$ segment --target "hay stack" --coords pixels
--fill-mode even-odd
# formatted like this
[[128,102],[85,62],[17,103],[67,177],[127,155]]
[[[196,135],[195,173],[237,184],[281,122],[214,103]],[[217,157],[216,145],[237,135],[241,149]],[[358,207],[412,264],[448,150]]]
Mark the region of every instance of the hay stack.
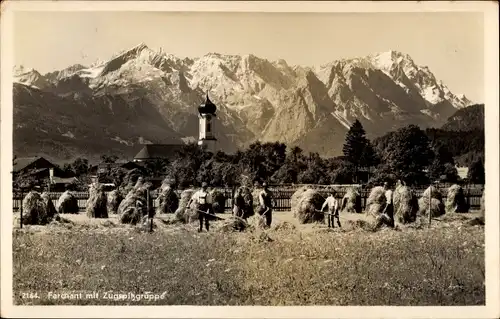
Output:
[[226,198],[224,194],[224,193],[219,190],[215,189],[211,189],[210,193],[212,200],[212,205],[213,213],[218,214],[223,214],[225,209],[225,204]]
[[418,202],[417,198],[410,188],[406,186],[401,186],[396,188],[394,192],[393,198],[394,204],[394,220],[399,223],[405,224],[415,222],[418,209]]
[[46,210],[46,215],[49,221],[53,219],[57,214],[57,212],[53,203],[48,193],[46,192],[44,192],[41,196],[42,199],[44,203]]
[[198,212],[194,209],[196,209],[196,203],[191,203],[191,207],[187,207],[188,204],[191,198],[196,191],[197,190],[191,189],[187,189],[182,192],[180,197],[179,205],[176,211],[175,210],[175,215],[176,219],[185,223],[189,223],[195,221],[198,216]]
[[448,190],[445,207],[446,213],[467,213],[469,210],[469,206],[466,201],[463,188],[456,184],[451,186]]
[[144,179],[138,169],[134,169],[130,171],[129,171],[124,178],[123,183],[120,185],[119,190],[120,193],[123,199],[124,198],[137,186],[141,186],[144,182]]
[[76,198],[73,194],[73,193],[69,191],[65,191],[59,198],[56,204],[56,208],[59,214],[77,214],[79,213],[79,209],[78,202]]
[[101,184],[97,183],[93,183],[90,187],[89,192],[89,197],[87,201],[86,208],[86,213],[89,218],[108,218],[107,201],[107,197]]
[[123,198],[119,190],[114,190],[109,193],[108,192],[107,201],[107,209],[109,214],[117,214],[118,212],[118,208]]
[[426,197],[429,198],[430,193],[432,197],[433,198],[437,199],[442,202],[443,201],[442,198],[443,197],[441,192],[434,186],[429,186],[424,192],[422,196],[422,197]]
[[383,187],[379,186],[373,188],[372,189],[368,198],[366,206],[367,206],[366,213],[369,215],[375,216],[379,216],[381,214],[385,207],[386,203],[385,191]]
[[39,192],[34,191],[30,191],[25,197],[22,202],[23,212],[23,218],[22,223],[26,225],[44,225],[50,222],[50,220],[47,215],[47,208]]
[[[431,200],[431,204],[430,209],[431,209],[432,217],[438,217],[444,214],[445,214],[445,207],[443,203],[437,199],[436,198],[432,198]],[[418,215],[423,216],[427,216],[429,212],[429,202],[428,198],[423,197],[418,200],[418,204],[419,208]]]
[[342,200],[341,207],[343,208],[340,210],[349,213],[361,213],[362,209],[361,204],[361,197],[359,191],[355,188],[352,187],[348,188]]
[[304,194],[309,188],[302,186],[295,191],[291,197],[291,201],[290,202],[292,210],[293,214],[294,212],[294,217],[296,217],[294,207],[298,207],[299,202],[302,197]]
[[160,189],[157,197],[155,201],[156,210],[156,214],[161,214],[174,213],[178,209],[179,205],[179,199],[175,191],[172,186],[168,184],[164,184]]
[[418,201],[419,210],[418,211],[418,215],[424,216],[428,215],[429,211],[429,206],[430,208],[432,217],[437,217],[445,214],[445,207],[442,201],[442,195],[438,189],[433,186],[429,186],[424,192],[422,196]]
[[320,211],[324,201],[324,197],[320,195],[320,193],[312,189],[308,189],[302,193],[298,202],[292,209],[294,216],[298,219],[301,224],[309,223],[318,222],[324,223],[324,215]]
[[[150,184],[145,184],[139,181],[138,182],[135,187],[129,192],[125,198],[120,204],[118,209],[118,213],[120,216],[120,222],[123,224],[132,224],[134,225],[140,222],[144,216],[148,215],[147,192],[151,186]],[[149,204],[150,212],[154,212],[153,204],[150,196],[149,200]]]

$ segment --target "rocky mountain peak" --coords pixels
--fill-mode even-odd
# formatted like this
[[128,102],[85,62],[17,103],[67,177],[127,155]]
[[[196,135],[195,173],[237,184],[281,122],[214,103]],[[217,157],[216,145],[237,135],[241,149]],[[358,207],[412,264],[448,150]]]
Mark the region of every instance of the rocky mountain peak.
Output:
[[[208,90],[219,111],[217,128],[222,144],[224,139],[233,147],[247,145],[254,140],[287,142],[290,146],[300,146],[306,151],[317,151],[325,155],[338,155],[347,130],[354,120],[360,120],[370,137],[379,136],[390,130],[409,124],[424,126],[440,126],[450,113],[469,103],[465,96],[455,95],[425,67],[418,66],[408,54],[396,51],[382,52],[367,56],[336,60],[314,69],[306,66],[291,66],[283,59],[273,61],[253,55],[229,55],[212,52],[197,58],[181,58],[162,50],[153,50],[141,43],[107,59],[88,66],[76,65],[41,76],[36,70],[19,67],[15,70],[17,81],[26,84],[15,92],[15,106],[22,110],[17,119],[24,131],[18,138],[27,138],[26,119],[50,132],[52,140],[60,140],[67,146],[79,138],[78,130],[84,127],[86,144],[95,138],[89,135],[103,130],[110,132],[98,149],[127,147],[141,140],[157,142],[167,137],[197,138],[198,120],[195,110]],[[33,107],[49,112],[45,123],[38,123]],[[30,94],[30,85],[51,94]],[[43,109],[47,105],[62,105],[51,109]],[[76,139],[67,140],[68,130]],[[133,129],[126,127],[133,118]],[[49,127],[60,128],[61,134],[53,130]]]

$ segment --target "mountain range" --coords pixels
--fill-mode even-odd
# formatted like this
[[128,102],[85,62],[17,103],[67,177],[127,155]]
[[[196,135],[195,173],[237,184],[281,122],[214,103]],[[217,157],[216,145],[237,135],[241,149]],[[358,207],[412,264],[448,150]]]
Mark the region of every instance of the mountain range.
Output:
[[38,71],[20,66],[14,66],[14,153],[18,156],[42,155],[54,160],[65,161],[81,156],[93,160],[104,154],[113,154],[123,157],[131,157],[146,143],[184,143],[197,140],[198,130],[197,106],[203,102],[207,93],[218,109],[215,127],[219,149],[232,152],[257,140],[264,142],[279,141],[327,156],[340,155],[346,132],[356,118],[361,121],[370,139],[411,123],[423,127],[440,127],[458,110],[473,103],[464,96],[452,93],[441,81],[437,80],[428,67],[417,65],[409,55],[394,50],[357,58],[336,60],[318,67],[291,66],[284,60],[271,61],[252,55],[226,55],[210,53],[198,58],[181,58],[141,44],[116,54],[107,60],[94,63],[88,66],[78,64],[42,75]]

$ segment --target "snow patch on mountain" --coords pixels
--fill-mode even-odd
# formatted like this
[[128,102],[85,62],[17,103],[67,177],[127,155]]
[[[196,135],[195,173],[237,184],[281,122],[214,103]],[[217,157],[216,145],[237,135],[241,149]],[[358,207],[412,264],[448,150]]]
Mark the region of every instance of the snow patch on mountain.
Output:
[[133,143],[127,141],[117,136],[114,137],[110,139],[121,144],[123,144],[127,146],[133,146]]
[[351,123],[350,123],[345,119],[345,115],[341,113],[333,112],[330,114],[341,123],[345,128],[349,129],[351,125]]
[[75,139],[75,136],[72,132],[68,131],[65,133],[61,135],[67,137],[71,139]]

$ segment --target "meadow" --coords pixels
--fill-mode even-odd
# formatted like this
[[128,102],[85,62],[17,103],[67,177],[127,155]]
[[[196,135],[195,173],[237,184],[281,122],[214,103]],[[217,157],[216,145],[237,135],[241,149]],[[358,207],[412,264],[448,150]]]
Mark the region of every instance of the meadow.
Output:
[[485,305],[484,260],[484,227],[468,224],[475,214],[452,214],[433,221],[430,228],[424,225],[381,230],[374,232],[364,230],[360,222],[368,216],[357,214],[343,214],[343,229],[329,229],[323,224],[298,225],[289,212],[275,212],[273,228],[266,230],[257,230],[246,232],[221,232],[221,221],[214,222],[210,232],[197,233],[195,224],[174,224],[170,215],[160,215],[155,220],[155,231],[150,233],[138,227],[120,225],[115,216],[105,219],[88,219],[84,214],[64,216],[62,221],[43,226],[13,226],[13,280],[15,304],[23,305],[272,305]]

